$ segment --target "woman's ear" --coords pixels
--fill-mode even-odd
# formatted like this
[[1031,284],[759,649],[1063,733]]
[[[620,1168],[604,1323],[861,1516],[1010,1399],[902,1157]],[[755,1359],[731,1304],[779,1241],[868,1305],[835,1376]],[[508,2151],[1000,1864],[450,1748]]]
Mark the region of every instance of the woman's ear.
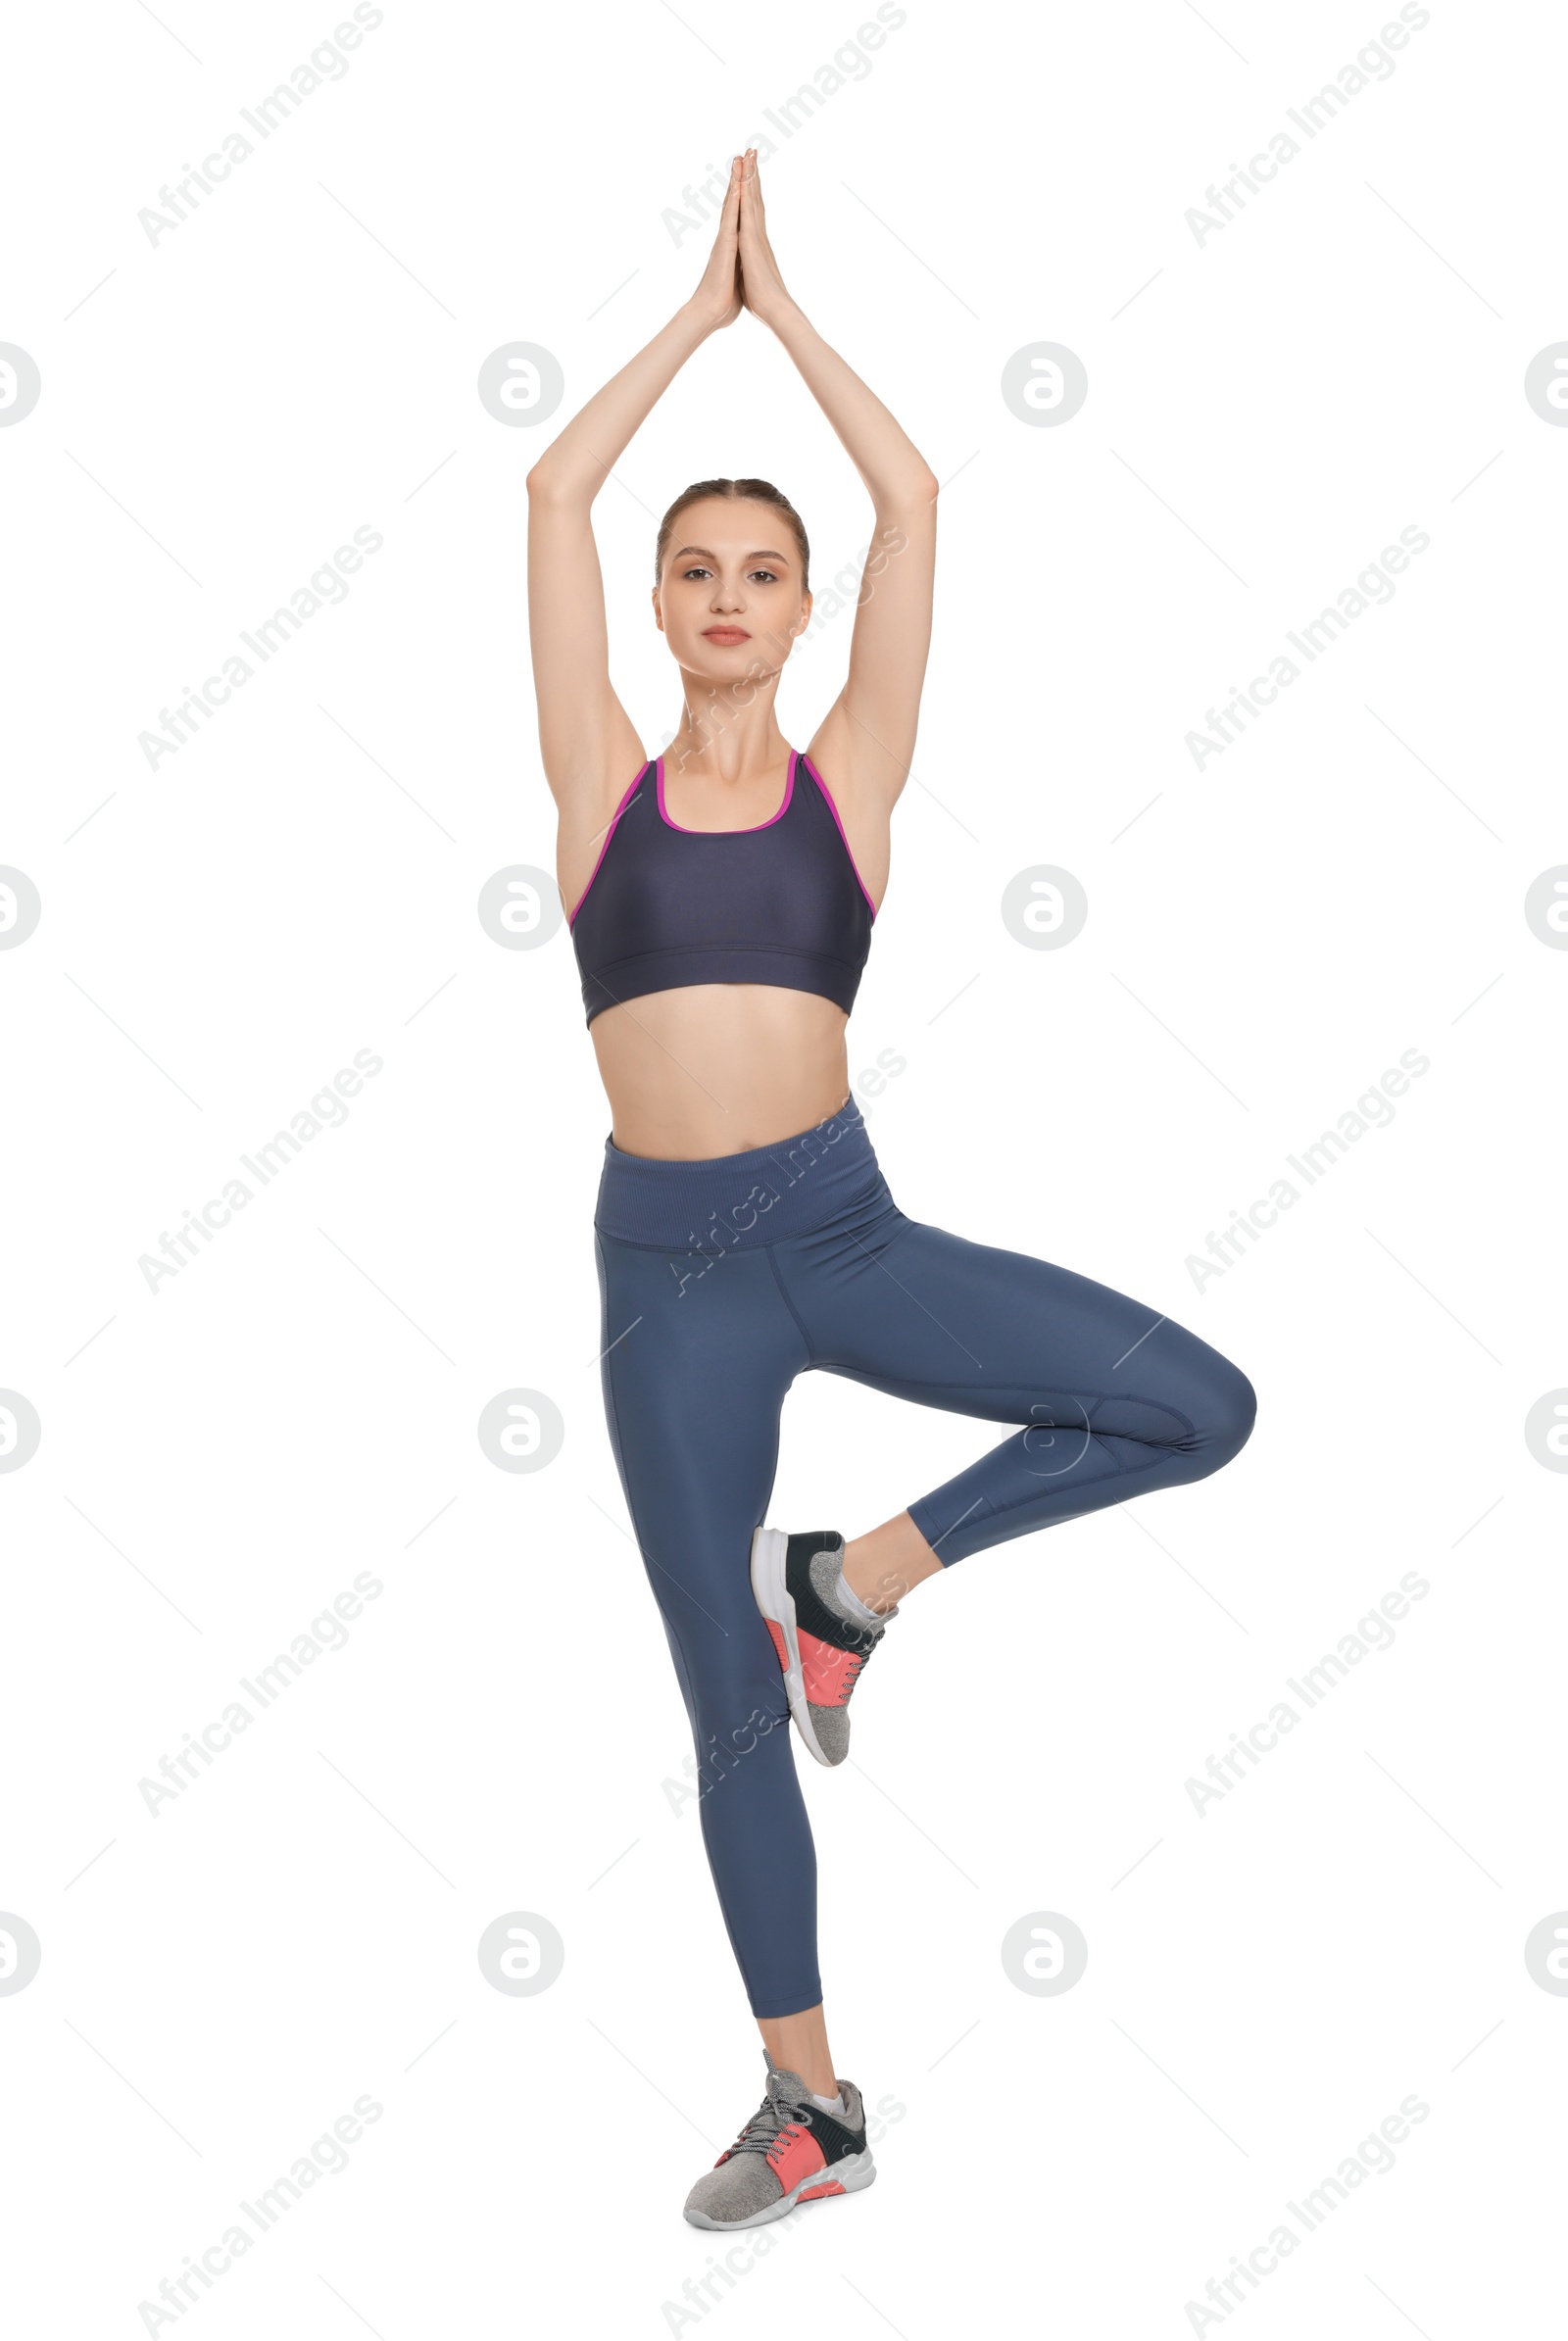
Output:
[[660,588],[651,589],[651,598],[656,626],[661,633],[664,632],[663,624],[660,603]]
[[791,630],[796,637],[803,635],[808,625],[814,598],[811,593],[808,592],[802,596],[802,615],[797,625]]

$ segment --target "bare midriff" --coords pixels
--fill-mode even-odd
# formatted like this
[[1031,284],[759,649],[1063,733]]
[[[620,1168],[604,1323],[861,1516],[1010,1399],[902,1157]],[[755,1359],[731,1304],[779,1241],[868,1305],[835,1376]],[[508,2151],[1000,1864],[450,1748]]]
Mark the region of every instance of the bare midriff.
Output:
[[695,985],[646,996],[603,1010],[590,1025],[601,1076],[612,1106],[613,1142],[627,1153],[667,1160],[710,1159],[777,1143],[835,1115],[848,1099],[847,1015],[834,1001],[812,994],[760,984]]

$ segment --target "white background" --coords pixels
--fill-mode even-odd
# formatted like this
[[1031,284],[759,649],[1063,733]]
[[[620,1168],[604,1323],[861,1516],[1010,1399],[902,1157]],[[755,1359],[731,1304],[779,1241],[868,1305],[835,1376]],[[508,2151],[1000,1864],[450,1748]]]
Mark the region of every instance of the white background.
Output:
[[[931,680],[850,1061],[904,1056],[870,1126],[906,1212],[1096,1276],[1200,1332],[1250,1375],[1261,1402],[1250,1445],[1219,1478],[979,1555],[911,1599],[857,1707],[854,1763],[801,1771],[818,1840],[829,2019],[839,2070],[892,2109],[872,2192],[808,2212],[692,2300],[724,2244],[681,2222],[683,2195],[756,2104],[763,2071],[680,1773],[687,1726],[600,1419],[590,1213],[607,1124],[567,943],[502,951],[475,915],[493,871],[554,860],[525,648],[523,474],[554,429],[503,428],[474,390],[498,344],[541,343],[565,369],[564,420],[687,297],[710,240],[662,218],[856,34],[856,9],[618,1],[586,13],[388,3],[352,59],[178,227],[151,243],[136,216],[331,32],[331,7],[95,4],[13,24],[5,125],[8,339],[42,368],[37,410],[1,438],[10,695],[1,856],[41,890],[38,931],[0,962],[9,1131],[0,1378],[40,1415],[39,1451],[0,1484],[6,1910],[37,1930],[39,1975],[0,2004],[10,2318],[28,2334],[750,2333],[1182,2335],[1188,2309],[1412,2093],[1429,2117],[1231,2316],[1255,2334],[1460,2337],[1536,2328],[1557,2251],[1565,2006],[1526,1973],[1525,1935],[1564,1903],[1560,1744],[1563,1479],[1526,1449],[1527,1409],[1567,1381],[1558,1181],[1565,956],[1526,926],[1526,887],[1565,859],[1560,726],[1565,434],[1526,404],[1525,366],[1560,337],[1563,26],[1544,10],[1446,6],[1231,223],[1200,245],[1183,216],[1378,34],[1378,8],[1137,0],[1111,11],[919,6],[764,167],[774,248],[805,312],[896,411],[945,485]],[[864,492],[779,346],[749,316],[697,354],[597,507],[618,689],[652,751],[677,720],[677,685],[647,610],[655,515],[693,477],[760,472],[800,505],[823,586],[870,533]],[[791,1398],[772,1520],[859,1533],[968,1461],[981,1429],[808,1376]],[[137,739],[363,525],[385,538],[351,586],[155,772]],[[1378,1651],[1201,1818],[1184,1785],[1412,1570],[1431,1589]],[[1198,770],[1183,739],[1412,524],[1431,547],[1233,746]],[[155,1295],[137,1263],[364,1049],[384,1067],[330,1128]],[[1408,1049],[1431,1070],[1241,1261],[1198,1291],[1188,1261]],[[138,1787],[363,1571],[383,1587],[347,1634],[155,1817]],[[348,2156],[167,2326],[137,2312],[366,2093],[384,2110]],[[481,1406],[515,1386],[556,1399],[565,1445],[536,1476],[497,1471],[474,1436]],[[1006,359],[1042,339],[1078,352],[1091,391],[1070,424],[1028,428],[999,395]],[[1075,873],[1091,912],[1069,949],[1023,950],[999,915],[1007,880],[1041,862]],[[1083,1927],[1089,1970],[1063,1997],[1018,1991],[998,1955],[1014,1921],[1044,1910]],[[478,1970],[481,1929],[520,1910],[560,1929],[564,1971],[537,1997],[503,1996]],[[803,744],[843,680],[848,614],[798,655],[778,706]]]

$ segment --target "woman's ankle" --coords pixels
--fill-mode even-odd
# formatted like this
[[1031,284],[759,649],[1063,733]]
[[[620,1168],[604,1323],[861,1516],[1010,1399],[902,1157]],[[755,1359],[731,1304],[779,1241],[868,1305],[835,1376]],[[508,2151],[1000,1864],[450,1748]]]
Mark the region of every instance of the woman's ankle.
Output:
[[786,2018],[757,2020],[772,2067],[795,2073],[811,2094],[831,2098],[840,2090],[828,2042],[822,2004]]
[[938,1572],[942,1564],[907,1512],[847,1544],[842,1574],[844,1582],[869,1609],[882,1616],[928,1577]]

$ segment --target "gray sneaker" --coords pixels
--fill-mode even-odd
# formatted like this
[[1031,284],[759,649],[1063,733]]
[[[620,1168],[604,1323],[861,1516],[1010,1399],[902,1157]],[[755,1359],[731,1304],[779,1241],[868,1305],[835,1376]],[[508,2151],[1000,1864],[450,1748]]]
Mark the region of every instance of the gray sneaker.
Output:
[[888,1621],[900,1614],[896,1605],[874,1626],[858,1626],[830,1606],[823,1596],[839,1575],[844,1542],[837,1531],[797,1534],[759,1528],[752,1543],[751,1576],[754,1593],[778,1654],[792,1716],[804,1741],[817,1761],[829,1767],[843,1763],[848,1753],[850,1732],[849,1702],[863,1668],[883,1638]]
[[774,2067],[768,2059],[767,2094],[735,2142],[693,2187],[683,2208],[686,2220],[703,2228],[719,2230],[759,2225],[784,2217],[800,2203],[859,2191],[873,2182],[876,2170],[866,2141],[862,2095],[852,2081],[838,2080],[847,2113],[840,2121],[814,2106],[800,2074]]

